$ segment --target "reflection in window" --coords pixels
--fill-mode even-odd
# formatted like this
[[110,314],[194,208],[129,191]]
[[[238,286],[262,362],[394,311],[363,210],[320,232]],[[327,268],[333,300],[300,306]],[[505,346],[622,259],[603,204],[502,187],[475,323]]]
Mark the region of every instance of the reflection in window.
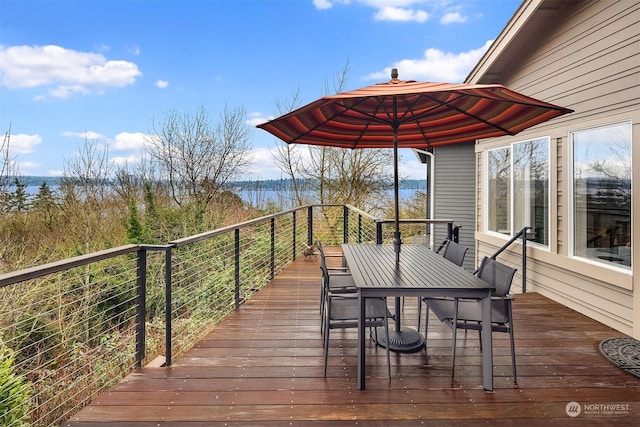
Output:
[[548,246],[549,208],[549,183],[548,179],[549,163],[549,146],[548,139],[544,138],[516,144],[513,147],[514,159],[513,163],[514,177],[514,231],[518,231],[527,226],[532,227],[533,241]]
[[511,236],[526,226],[531,227],[532,240],[543,245],[548,245],[549,229],[549,138],[542,138],[513,144],[511,147],[488,151],[488,230]]
[[574,255],[602,262],[631,267],[631,124],[627,122],[573,133],[573,186],[574,208]]
[[491,150],[488,153],[488,230],[509,235],[511,231],[510,204],[509,200],[511,191],[511,165],[510,148]]

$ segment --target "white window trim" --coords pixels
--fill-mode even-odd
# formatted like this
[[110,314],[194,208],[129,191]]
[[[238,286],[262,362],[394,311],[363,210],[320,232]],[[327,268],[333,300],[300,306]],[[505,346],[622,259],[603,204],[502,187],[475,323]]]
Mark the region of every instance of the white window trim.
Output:
[[[486,234],[507,241],[513,237],[516,231],[520,231],[520,229],[516,230],[514,225],[515,209],[513,200],[514,178],[513,167],[514,157],[513,155],[514,145],[535,140],[541,140],[545,139],[547,143],[548,161],[548,189],[547,204],[548,208],[547,219],[548,228],[547,233],[548,244],[546,245],[531,241],[527,241],[527,244],[550,253],[551,243],[551,229],[553,225],[551,216],[552,212],[551,205],[552,200],[551,187],[552,172],[551,169],[551,136],[541,136],[528,138],[524,140],[516,141],[504,146],[494,147],[485,149],[484,162],[484,187],[485,189],[483,197],[483,229]],[[511,234],[507,235],[489,229],[489,152],[491,151],[504,149],[509,147],[510,153],[510,180],[511,202],[509,208],[510,216],[511,220],[509,225]],[[520,243],[519,240],[514,243]]]
[[[632,258],[630,267],[622,267],[613,263],[601,262],[585,257],[575,255],[575,213],[574,180],[574,167],[575,163],[574,158],[574,134],[580,132],[619,125],[626,124],[630,124],[632,133],[631,144],[631,156],[633,156],[633,125],[632,120],[624,120],[609,123],[577,129],[568,133],[568,145],[567,149],[568,161],[567,190],[568,200],[568,223],[569,227],[568,232],[568,254],[569,258],[595,266],[629,274],[633,273],[633,258]],[[633,234],[634,225],[633,202],[631,205],[631,229]],[[633,196],[633,179],[631,181],[631,193]],[[637,249],[632,247],[632,251]],[[633,176],[633,169],[631,175]]]

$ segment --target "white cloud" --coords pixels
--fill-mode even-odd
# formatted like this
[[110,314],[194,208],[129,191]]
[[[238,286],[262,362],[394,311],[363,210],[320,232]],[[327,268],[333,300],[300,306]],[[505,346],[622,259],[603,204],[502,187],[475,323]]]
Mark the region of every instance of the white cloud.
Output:
[[133,165],[137,164],[141,162],[141,156],[138,154],[133,153],[127,156],[117,156],[111,157],[111,161],[113,165],[120,166]]
[[113,148],[117,150],[138,150],[144,148],[145,140],[147,139],[147,135],[141,132],[136,132],[132,133],[126,132],[122,132],[117,135],[113,144]]
[[256,126],[259,124],[264,123],[275,118],[275,116],[270,116],[264,117],[266,116],[262,113],[258,112],[252,112],[248,114],[249,119],[245,122],[252,126]]
[[169,82],[164,80],[157,80],[155,84],[157,88],[165,88],[169,86]]
[[395,7],[385,7],[378,10],[374,17],[376,20],[385,21],[395,21],[406,22],[413,21],[422,23],[428,20],[429,16],[427,12],[422,10],[418,10]]
[[[348,5],[352,3],[358,3],[370,8],[375,9],[373,16],[375,20],[381,21],[404,22],[414,22],[423,23],[430,19],[433,14],[442,14],[439,21],[443,25],[466,22],[467,18],[462,11],[461,6],[451,8],[449,0],[434,1],[430,0],[318,0],[313,0],[314,7],[319,10],[324,10],[331,9],[334,5],[341,4]],[[432,9],[428,11],[424,8],[418,6],[423,5]],[[449,10],[443,14],[443,10]]]
[[9,149],[10,157],[21,154],[27,154],[32,152],[35,150],[36,146],[42,143],[42,139],[40,135],[14,134],[16,135],[10,135],[9,144]]
[[366,80],[384,81],[389,80],[392,68],[397,68],[400,80],[410,80],[440,82],[458,83],[462,82],[477,63],[490,46],[493,41],[489,40],[480,48],[465,52],[457,53],[446,52],[432,48],[427,49],[422,58],[410,59],[403,59],[386,68],[382,71],[372,73],[362,78]]
[[99,133],[93,131],[75,132],[70,131],[66,131],[61,134],[66,137],[74,137],[89,140],[104,139],[107,138],[103,135]]
[[458,12],[447,12],[441,17],[440,22],[441,24],[445,25],[453,23],[462,23],[466,22],[467,18],[467,17],[462,15]]
[[282,172],[280,170],[274,163],[274,149],[264,148],[257,148],[252,150],[249,156],[250,160],[250,164],[249,173],[253,179],[267,180],[270,179],[278,179],[282,176]]
[[16,165],[18,169],[21,173],[31,174],[30,170],[31,171],[37,170],[42,165],[37,163],[28,161],[23,161],[25,162],[16,162]]
[[328,0],[313,0],[313,3],[316,8],[320,10],[324,10],[327,9],[332,8],[333,4]]
[[127,51],[129,53],[135,56],[139,56],[141,52],[140,48],[138,46],[134,45],[130,46],[125,46],[125,48]]
[[[135,63],[121,60],[107,60],[102,54],[87,52],[80,52],[53,45],[41,46],[0,46],[0,85],[11,89],[37,88],[42,87],[47,89],[49,97],[64,98],[74,94],[103,93],[105,89],[115,87],[122,87],[133,84],[138,76],[142,75]],[[38,98],[44,98],[41,94]]]

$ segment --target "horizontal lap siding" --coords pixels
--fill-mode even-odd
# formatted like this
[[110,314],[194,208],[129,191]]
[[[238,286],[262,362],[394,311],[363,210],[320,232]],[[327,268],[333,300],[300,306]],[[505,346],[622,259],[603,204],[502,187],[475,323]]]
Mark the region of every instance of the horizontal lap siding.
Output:
[[[455,224],[461,226],[459,240],[462,245],[469,247],[463,267],[472,272],[475,268],[474,260],[475,256],[474,237],[475,225],[475,199],[476,195],[475,182],[475,166],[476,158],[474,150],[474,143],[466,143],[436,148],[434,152],[435,158],[435,183],[434,214],[435,218],[450,218],[455,220]],[[440,242],[445,236],[446,230],[441,227],[436,230],[435,243]]]
[[[633,335],[634,303],[633,276],[570,257],[571,221],[571,178],[569,142],[568,136],[571,131],[627,120],[633,121],[634,170],[639,169],[637,148],[640,141],[640,3],[628,1],[565,2],[561,10],[549,16],[549,22],[538,37],[529,41],[528,49],[518,57],[508,75],[503,71],[501,83],[525,94],[576,110],[575,112],[542,124],[513,137],[483,141],[476,150],[480,159],[484,149],[542,136],[550,136],[552,146],[551,175],[552,231],[549,252],[540,249],[531,251],[527,272],[527,290],[536,291],[627,334]],[[478,219],[478,257],[492,254],[500,245],[500,239],[483,234],[483,219]],[[638,261],[639,221],[633,221],[634,259]],[[518,254],[504,254],[504,259],[518,267],[522,264]],[[632,186],[635,194],[640,185],[636,171]],[[477,186],[482,187],[484,183],[479,172]],[[519,291],[520,285],[518,277],[513,288]],[[640,326],[636,326],[635,336],[639,334]]]

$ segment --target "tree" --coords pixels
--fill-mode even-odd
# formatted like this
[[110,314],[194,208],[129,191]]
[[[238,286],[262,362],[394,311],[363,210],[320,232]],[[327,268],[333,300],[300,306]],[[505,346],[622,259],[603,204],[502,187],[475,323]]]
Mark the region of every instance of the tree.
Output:
[[2,143],[0,146],[0,211],[9,211],[9,204],[11,197],[10,189],[13,177],[17,176],[18,172],[15,159],[11,157],[9,151],[11,131],[11,124],[3,137]]
[[56,196],[53,191],[47,183],[44,180],[33,199],[31,207],[35,210],[42,219],[45,225],[50,229],[54,222],[57,213],[58,203]]
[[113,174],[113,167],[109,157],[109,149],[106,143],[101,144],[94,140],[89,140],[85,138],[84,143],[80,145],[76,156],[69,160],[65,160],[65,166],[63,188],[73,191],[75,196],[82,200],[90,203],[94,203],[105,200],[109,192],[110,184]]
[[28,208],[29,202],[29,196],[26,191],[26,184],[22,182],[16,177],[13,182],[13,185],[16,189],[9,195],[7,207],[9,211],[20,213],[26,212]]
[[202,211],[218,195],[227,183],[244,171],[248,163],[250,129],[246,123],[246,114],[243,108],[229,109],[226,105],[218,123],[212,123],[206,110],[202,106],[192,115],[187,113],[181,114],[174,110],[168,112],[163,122],[153,125],[152,135],[148,138],[146,148],[162,179],[167,181],[174,201],[179,206],[192,204]]
[[[387,192],[391,187],[391,176],[393,158],[388,150],[358,149],[353,150],[321,146],[313,146],[303,147],[281,142],[274,156],[275,164],[292,180],[298,203],[303,204],[307,202],[302,190],[304,186],[300,185],[301,176],[307,181],[315,184],[314,201],[322,204],[349,203],[362,209],[382,211],[389,201]],[[334,77],[332,89],[328,83],[325,86],[325,93],[335,93],[342,92],[346,86],[349,65],[348,61],[341,72]],[[283,114],[294,109],[299,98],[297,91],[288,104],[277,102],[278,111]],[[284,107],[288,107],[288,111],[283,111]]]
[[[303,147],[293,144],[288,144],[281,141],[276,146],[276,150],[273,156],[274,164],[288,177],[291,182],[291,188],[295,201],[299,207],[307,202],[303,189],[305,186],[301,183],[306,177],[305,169],[306,171],[305,161],[302,153]],[[299,86],[295,93],[288,99],[276,99],[276,108],[281,115],[293,110],[298,106],[300,97]],[[283,206],[283,208],[290,208],[294,206]]]

